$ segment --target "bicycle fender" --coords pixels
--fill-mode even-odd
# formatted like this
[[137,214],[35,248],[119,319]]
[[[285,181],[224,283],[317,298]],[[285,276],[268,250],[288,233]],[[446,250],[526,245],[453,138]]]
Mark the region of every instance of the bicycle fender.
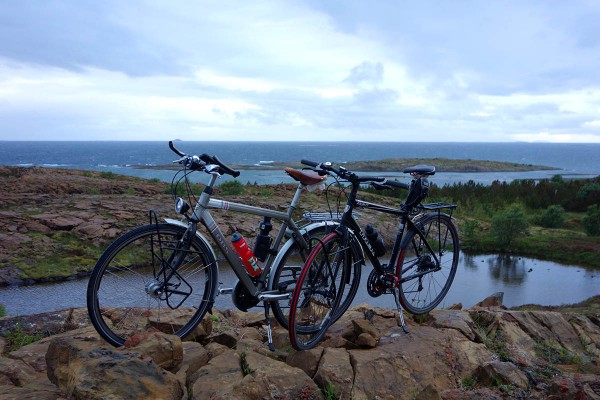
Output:
[[[335,226],[339,225],[339,222],[331,221],[322,221],[313,223],[299,229],[303,235],[315,229],[326,226]],[[294,243],[293,239],[288,239],[284,244],[278,252],[276,257],[272,265],[274,266],[278,266],[283,256],[287,251]],[[356,254],[360,254],[360,259],[364,260],[364,255],[363,250],[361,246],[357,244],[357,241],[352,241],[353,245],[353,250]],[[267,285],[268,290],[273,290],[273,281],[274,271],[271,271],[269,278],[268,287]]]
[[[336,226],[340,224],[338,222],[328,221],[322,221],[309,224],[299,229],[303,235],[309,232],[314,229],[321,227],[328,226]],[[289,238],[284,244],[278,252],[276,257],[271,266],[278,266],[281,261],[281,259],[288,249],[292,246],[294,242],[293,238]],[[273,279],[274,273],[273,269],[269,275],[269,279],[267,287],[268,290],[273,290]]]
[[[215,253],[210,243],[202,233],[197,230],[196,231],[196,237],[201,240],[206,247],[211,253],[216,264],[217,268],[217,278],[218,276],[218,271],[219,271],[217,258]],[[167,224],[179,226],[187,229],[187,224],[179,220],[177,220],[169,218],[165,218],[163,219]]]

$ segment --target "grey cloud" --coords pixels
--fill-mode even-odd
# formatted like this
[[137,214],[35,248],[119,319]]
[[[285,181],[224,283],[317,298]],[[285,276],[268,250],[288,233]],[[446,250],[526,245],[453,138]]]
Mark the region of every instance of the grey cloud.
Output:
[[364,62],[352,68],[348,77],[343,81],[353,84],[359,84],[363,83],[376,84],[381,83],[383,80],[384,68],[382,63],[378,62],[374,62],[364,61]]
[[21,62],[52,66],[74,71],[78,71],[85,67],[96,67],[114,71],[119,71],[134,76],[161,73],[176,69],[171,57],[171,51],[166,48],[155,48],[156,44],[140,43],[133,33],[113,21],[109,13],[111,2],[89,2],[85,1],[69,2],[21,0],[17,2],[4,2],[0,8],[0,54],[7,58]]
[[397,99],[399,95],[396,91],[389,89],[373,89],[371,90],[361,90],[357,92],[354,96],[355,101],[358,105],[365,106],[379,106],[391,103]]

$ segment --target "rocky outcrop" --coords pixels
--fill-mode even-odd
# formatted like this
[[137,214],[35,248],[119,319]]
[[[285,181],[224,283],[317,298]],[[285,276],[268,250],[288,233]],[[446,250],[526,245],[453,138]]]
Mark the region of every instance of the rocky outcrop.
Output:
[[[195,341],[182,341],[177,337],[156,332],[134,337],[122,348],[114,348],[106,344],[87,323],[84,309],[66,313],[70,321],[61,325],[51,318],[43,319],[63,328],[60,332],[13,351],[7,348],[0,360],[0,399],[27,398],[57,399],[61,398],[186,399],[318,399],[325,398],[348,399],[600,399],[600,320],[595,316],[544,311],[516,311],[495,307],[477,307],[467,310],[435,310],[425,319],[409,319],[409,335],[398,326],[397,314],[389,310],[362,305],[351,309],[330,329],[320,345],[308,351],[296,352],[290,348],[286,330],[276,326],[273,335],[277,349],[273,353],[267,349],[262,313],[218,312],[204,322],[203,333],[194,336]],[[0,319],[0,331],[7,335],[14,319]],[[23,334],[29,329],[39,329],[39,322],[20,325]]]

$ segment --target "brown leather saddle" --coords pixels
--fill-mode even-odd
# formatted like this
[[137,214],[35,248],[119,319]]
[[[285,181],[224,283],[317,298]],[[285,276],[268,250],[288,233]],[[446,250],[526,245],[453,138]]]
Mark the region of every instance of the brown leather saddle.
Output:
[[317,184],[323,182],[327,179],[327,175],[319,175],[317,172],[309,170],[300,170],[288,167],[283,170],[294,179],[307,186]]

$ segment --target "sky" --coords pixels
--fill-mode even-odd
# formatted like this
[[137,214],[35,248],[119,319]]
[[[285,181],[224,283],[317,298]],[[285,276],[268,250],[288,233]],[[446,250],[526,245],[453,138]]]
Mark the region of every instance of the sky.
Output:
[[5,0],[0,3],[0,140],[233,140],[476,142],[503,142],[507,141],[600,143],[600,0],[379,0],[217,1],[101,0]]

